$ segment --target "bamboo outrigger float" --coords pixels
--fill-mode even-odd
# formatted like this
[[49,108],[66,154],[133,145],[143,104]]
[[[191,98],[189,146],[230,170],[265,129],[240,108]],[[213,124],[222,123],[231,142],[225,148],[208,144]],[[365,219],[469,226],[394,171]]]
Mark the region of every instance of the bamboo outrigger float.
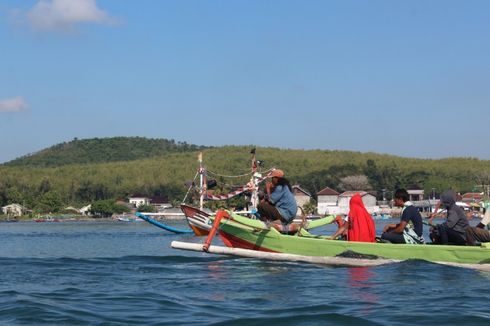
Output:
[[[371,261],[370,265],[376,265],[411,259],[419,259],[449,265],[473,268],[481,270],[490,271],[490,243],[484,243],[479,246],[423,245],[354,242],[331,240],[324,236],[317,236],[310,233],[302,226],[295,235],[286,235],[260,221],[247,218],[224,210],[219,210],[215,217],[210,217],[213,221],[213,227],[204,245],[187,246],[177,242],[172,243],[172,247],[180,249],[216,252],[241,256],[279,260],[307,261],[315,263],[366,266],[366,261],[363,256],[380,257]],[[218,232],[223,242],[228,248],[220,249],[215,246],[210,246],[215,232]],[[346,252],[354,253],[362,259],[350,258],[338,259]],[[246,249],[245,254],[242,249]]]

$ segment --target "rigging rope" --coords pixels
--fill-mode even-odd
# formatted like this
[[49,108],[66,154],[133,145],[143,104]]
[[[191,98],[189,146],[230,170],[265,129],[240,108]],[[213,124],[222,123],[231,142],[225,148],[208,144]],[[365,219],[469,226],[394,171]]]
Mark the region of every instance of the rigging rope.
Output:
[[230,178],[238,178],[248,176],[252,174],[252,172],[247,173],[245,174],[232,176],[230,175],[222,175],[209,170],[207,170],[207,173],[216,176]]
[[194,186],[194,182],[199,174],[199,171],[198,171],[195,176],[185,195],[184,200],[183,198],[182,203],[185,203],[187,197],[190,191]]

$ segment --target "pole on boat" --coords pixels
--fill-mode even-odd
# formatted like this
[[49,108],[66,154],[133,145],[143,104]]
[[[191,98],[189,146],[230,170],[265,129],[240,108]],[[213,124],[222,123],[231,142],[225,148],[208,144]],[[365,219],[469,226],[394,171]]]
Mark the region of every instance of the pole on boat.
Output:
[[222,218],[230,218],[229,214],[224,210],[220,209],[216,214],[215,221],[214,219],[213,225],[207,237],[203,246],[203,251],[208,252],[208,250],[213,239],[219,227]]
[[248,184],[252,194],[251,193],[251,198],[252,208],[256,208],[258,204],[258,180],[260,176],[260,175],[257,171],[258,163],[256,159],[256,148],[253,148],[250,153],[252,154],[251,165],[251,171],[252,175],[249,184]]
[[205,169],[203,166],[203,159],[202,152],[200,152],[198,156],[199,166],[200,184],[199,188],[200,196],[199,206],[201,211],[203,210],[204,200],[204,195],[206,191]]

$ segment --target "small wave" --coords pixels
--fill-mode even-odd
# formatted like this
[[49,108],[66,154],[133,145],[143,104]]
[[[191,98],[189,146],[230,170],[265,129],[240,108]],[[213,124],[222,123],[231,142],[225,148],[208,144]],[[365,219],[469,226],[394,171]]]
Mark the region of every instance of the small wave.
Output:
[[371,321],[365,318],[357,317],[335,313],[320,313],[316,314],[303,314],[287,315],[279,317],[268,316],[252,318],[229,319],[227,320],[209,324],[215,326],[224,326],[228,325],[232,326],[249,325],[265,325],[272,326],[276,325],[280,326],[285,325],[374,325],[383,325],[383,324]]

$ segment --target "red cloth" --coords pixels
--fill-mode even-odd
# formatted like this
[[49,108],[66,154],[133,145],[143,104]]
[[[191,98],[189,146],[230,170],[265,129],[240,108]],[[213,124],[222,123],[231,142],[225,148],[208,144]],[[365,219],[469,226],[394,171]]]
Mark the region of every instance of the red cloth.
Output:
[[365,207],[359,194],[355,194],[350,201],[349,222],[349,226],[347,238],[348,241],[369,242],[375,242],[375,225],[373,220],[371,216]]

